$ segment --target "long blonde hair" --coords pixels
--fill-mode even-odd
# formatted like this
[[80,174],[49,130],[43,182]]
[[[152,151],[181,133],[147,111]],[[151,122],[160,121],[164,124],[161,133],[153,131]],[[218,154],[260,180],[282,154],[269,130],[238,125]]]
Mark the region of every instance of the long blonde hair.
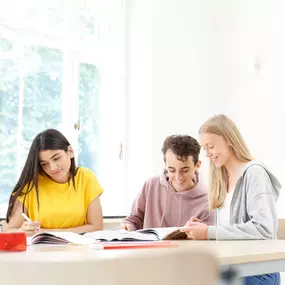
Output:
[[[231,149],[233,153],[237,159],[243,162],[249,162],[253,159],[245,142],[239,130],[234,122],[230,118],[223,114],[219,114],[221,115],[216,115],[207,120],[199,129],[199,134],[206,133],[215,134],[223,137],[228,142]],[[221,207],[223,204],[226,196],[229,180],[228,176],[229,176],[228,172],[225,166],[218,168],[210,161],[210,179],[209,200],[210,210],[215,209]]]

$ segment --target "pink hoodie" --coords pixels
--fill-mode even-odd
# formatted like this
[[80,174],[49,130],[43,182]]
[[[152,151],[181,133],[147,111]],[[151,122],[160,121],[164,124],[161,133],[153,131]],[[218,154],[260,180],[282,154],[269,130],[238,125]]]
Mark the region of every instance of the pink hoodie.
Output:
[[132,230],[136,230],[144,228],[170,227],[183,226],[192,216],[198,218],[208,225],[212,225],[214,222],[214,218],[213,214],[209,212],[207,187],[197,178],[198,182],[194,188],[189,191],[181,192],[176,192],[168,181],[167,174],[163,173],[162,175],[151,178],[147,181],[146,181],[142,190],[137,197],[133,204],[131,214],[124,219],[122,223],[128,223],[132,225]]

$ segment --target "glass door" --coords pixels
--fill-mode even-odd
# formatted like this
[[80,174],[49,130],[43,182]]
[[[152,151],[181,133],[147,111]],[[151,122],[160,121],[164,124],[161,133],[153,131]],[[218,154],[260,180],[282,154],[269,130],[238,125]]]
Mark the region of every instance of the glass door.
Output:
[[50,1],[34,0],[24,1],[15,13],[15,4],[13,0],[0,10],[0,16],[4,24],[0,23],[0,200],[0,218],[5,216],[9,196],[18,178],[26,158],[32,140],[36,134],[48,128],[58,129],[69,139],[77,154],[77,164],[91,169],[97,176],[105,191],[102,197],[103,211],[105,215],[119,215],[124,213],[125,198],[123,152],[124,124],[124,110],[123,73],[124,67],[123,56],[123,18],[122,1],[114,0],[95,1],[75,0],[71,3],[67,0]]
[[1,150],[0,165],[0,204],[7,204],[9,196],[18,178],[24,163],[32,140],[36,134],[47,128],[59,128],[61,124],[62,120],[61,96],[62,92],[62,63],[63,65],[62,53],[58,50],[46,47],[33,45],[27,46],[3,38],[0,42],[0,76],[1,80],[0,85],[0,132],[1,136],[0,145]]
[[[126,214],[125,207],[125,184],[123,152],[124,131],[124,107],[125,101],[118,80],[112,78],[110,74],[92,64],[81,63],[79,71],[78,121],[74,125],[78,135],[78,164],[90,168],[97,176],[101,185],[105,190],[101,198],[104,215],[111,216],[122,215]],[[107,84],[107,82],[112,82],[112,84]]]

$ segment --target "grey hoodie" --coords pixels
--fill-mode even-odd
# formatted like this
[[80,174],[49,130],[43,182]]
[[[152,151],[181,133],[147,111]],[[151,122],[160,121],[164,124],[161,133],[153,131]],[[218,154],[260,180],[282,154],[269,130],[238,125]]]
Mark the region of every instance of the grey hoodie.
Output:
[[274,239],[277,237],[278,221],[276,210],[276,203],[281,187],[281,185],[275,176],[267,169],[265,165],[258,161],[254,160],[249,162],[236,184],[233,195],[230,207],[230,225],[226,226],[209,226],[208,231],[208,239],[226,240],[241,239]]

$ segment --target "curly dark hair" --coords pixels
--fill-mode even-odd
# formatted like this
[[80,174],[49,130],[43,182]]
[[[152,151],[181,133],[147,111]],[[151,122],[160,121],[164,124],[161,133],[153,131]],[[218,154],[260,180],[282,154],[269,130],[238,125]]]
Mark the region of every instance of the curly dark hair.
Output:
[[166,138],[163,144],[162,150],[164,157],[164,162],[166,153],[169,149],[176,155],[177,155],[177,159],[182,161],[186,161],[189,156],[193,156],[194,165],[198,162],[201,147],[196,139],[188,135],[171,135]]

